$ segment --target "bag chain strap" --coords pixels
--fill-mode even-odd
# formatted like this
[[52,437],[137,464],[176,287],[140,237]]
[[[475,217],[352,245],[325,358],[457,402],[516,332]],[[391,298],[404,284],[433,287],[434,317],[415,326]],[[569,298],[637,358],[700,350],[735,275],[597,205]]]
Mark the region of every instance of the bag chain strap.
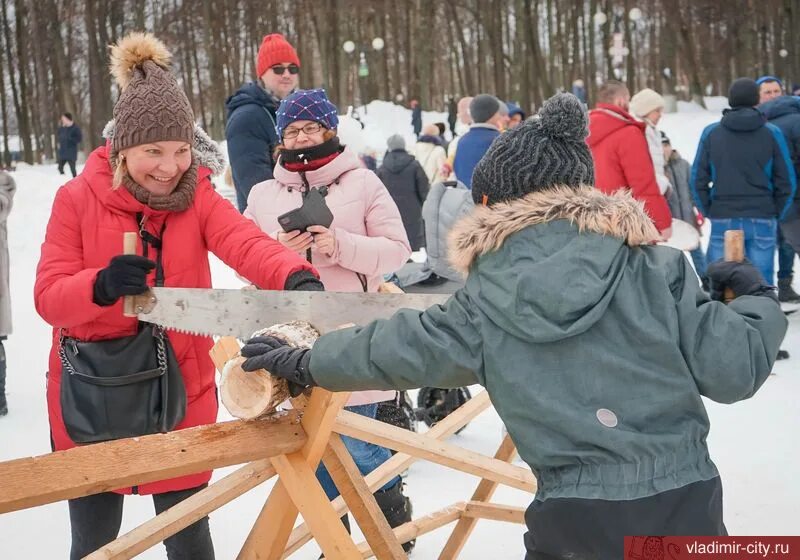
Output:
[[[157,363],[162,375],[166,373],[168,367],[166,349],[165,336],[163,327],[159,325],[154,325],[155,332],[155,336],[157,343]],[[73,375],[76,373],[72,365],[67,358],[65,351],[65,345],[67,337],[64,336],[63,329],[59,329],[59,355],[63,368],[68,374]],[[78,354],[77,345],[75,345],[75,353]]]

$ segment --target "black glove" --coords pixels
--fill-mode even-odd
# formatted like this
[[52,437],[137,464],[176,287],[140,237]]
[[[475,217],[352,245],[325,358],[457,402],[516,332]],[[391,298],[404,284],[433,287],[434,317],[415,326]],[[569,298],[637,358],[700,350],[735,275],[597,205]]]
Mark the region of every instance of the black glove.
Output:
[[294,397],[302,393],[305,388],[317,385],[309,371],[310,353],[309,349],[290,347],[282,340],[269,336],[260,336],[248,340],[241,350],[241,355],[247,359],[241,364],[241,368],[246,371],[254,371],[263,368],[273,375],[286,379],[289,385],[290,395]]
[[94,302],[99,305],[106,306],[114,304],[120,297],[128,295],[138,295],[144,293],[148,288],[146,281],[147,274],[157,265],[153,261],[139,255],[120,255],[112,258],[108,266],[99,272],[96,278],[94,286]]
[[710,280],[710,297],[715,300],[723,301],[725,288],[730,288],[733,292],[735,297],[746,295],[763,296],[769,297],[778,302],[774,287],[767,284],[759,271],[749,261],[739,262],[731,262],[719,260],[710,264],[707,269],[707,274]]
[[284,290],[291,291],[325,291],[323,283],[313,274],[307,270],[300,270],[290,275],[285,282]]

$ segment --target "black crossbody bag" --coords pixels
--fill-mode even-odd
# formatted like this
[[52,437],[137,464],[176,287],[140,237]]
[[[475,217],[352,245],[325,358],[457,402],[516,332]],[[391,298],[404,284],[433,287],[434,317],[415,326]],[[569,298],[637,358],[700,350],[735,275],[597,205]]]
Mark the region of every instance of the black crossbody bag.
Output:
[[[138,332],[134,335],[104,341],[86,342],[61,335],[59,342],[59,354],[62,365],[60,398],[63,420],[70,438],[77,443],[90,443],[171,431],[183,420],[186,409],[186,393],[178,362],[171,344],[162,327],[140,321]],[[139,231],[146,256],[150,243],[157,250],[156,286],[163,286],[163,268],[161,258],[162,240],[147,232],[142,225]]]

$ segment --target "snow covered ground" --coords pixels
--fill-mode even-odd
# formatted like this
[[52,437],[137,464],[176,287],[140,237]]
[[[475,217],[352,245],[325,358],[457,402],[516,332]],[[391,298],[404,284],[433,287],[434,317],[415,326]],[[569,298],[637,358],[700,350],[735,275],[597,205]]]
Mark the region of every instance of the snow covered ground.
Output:
[[[797,397],[800,393],[799,355],[800,328],[793,318],[784,347],[793,353],[792,359],[777,363],[775,372],[755,398],[729,407],[708,402],[713,427],[709,439],[712,455],[720,469],[724,483],[726,520],[730,533],[746,535],[800,535],[797,506],[800,501],[800,484],[795,475],[800,458],[797,435],[800,419]],[[45,373],[51,331],[35,312],[31,295],[39,252],[55,191],[63,182],[54,165],[19,168],[14,174],[19,189],[9,223],[14,333],[7,342],[9,416],[0,419],[0,461],[50,452],[45,402]],[[0,516],[0,558],[6,560],[66,558],[69,545],[69,528],[66,503],[59,503]],[[406,483],[417,517],[470,496],[477,482],[475,478],[421,461],[411,468]],[[216,512],[210,519],[218,559],[235,557],[272,484],[266,483]],[[461,556],[465,559],[521,558],[523,526],[481,520]],[[682,106],[679,113],[665,116],[663,126],[675,146],[691,161],[702,127],[718,118],[720,113]],[[501,440],[501,423],[494,412],[489,410],[450,441],[485,454],[492,454]],[[386,106],[382,109],[370,107],[367,118],[367,136],[376,142],[406,122],[410,131],[408,113]],[[152,501],[148,497],[134,496],[127,498],[122,532],[127,531],[153,516]],[[412,558],[435,559],[452,525],[420,538]],[[240,283],[225,265],[211,258],[216,287],[238,287]],[[524,506],[531,498],[520,491],[502,488],[495,497],[496,502]],[[317,559],[318,549],[311,543],[294,557],[302,559]],[[166,558],[160,545],[144,553],[140,558],[155,559]],[[214,474],[217,479],[233,469],[222,469]],[[392,112],[391,119],[380,111]],[[220,420],[229,418],[223,411]]]

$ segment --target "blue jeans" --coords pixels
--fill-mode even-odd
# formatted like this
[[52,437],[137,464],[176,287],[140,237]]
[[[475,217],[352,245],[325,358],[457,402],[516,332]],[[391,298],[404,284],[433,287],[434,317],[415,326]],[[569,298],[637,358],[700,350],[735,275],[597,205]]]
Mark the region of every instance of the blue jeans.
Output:
[[[362,474],[367,475],[390,458],[391,454],[389,449],[343,435],[341,437],[344,443]],[[329,500],[336,498],[340,494],[324,465],[320,462],[316,475]],[[374,419],[376,416],[378,404],[370,404],[345,407],[345,410]],[[384,485],[381,490],[391,488],[401,480],[398,475]]]
[[726,230],[739,229],[744,231],[746,257],[761,273],[768,284],[774,284],[774,265],[777,236],[777,220],[764,218],[733,218],[729,219],[711,219],[711,234],[707,257],[709,263],[724,258],[724,235]]

